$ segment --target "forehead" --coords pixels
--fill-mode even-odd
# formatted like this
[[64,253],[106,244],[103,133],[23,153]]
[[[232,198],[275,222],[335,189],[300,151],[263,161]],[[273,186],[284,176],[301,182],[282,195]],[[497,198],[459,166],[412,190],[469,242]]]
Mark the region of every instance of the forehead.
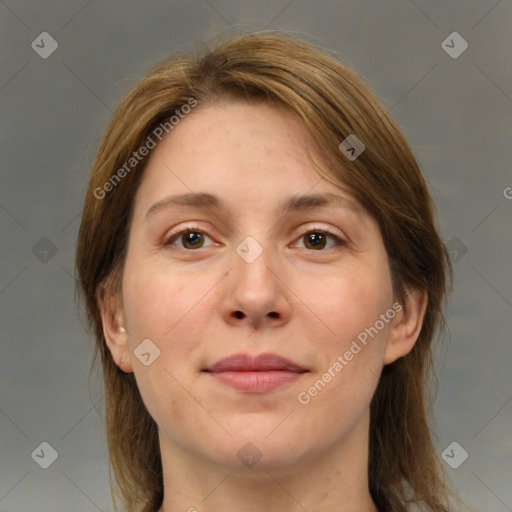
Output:
[[244,209],[271,209],[278,202],[283,204],[283,198],[287,196],[289,205],[290,197],[308,194],[334,193],[350,199],[350,194],[341,190],[320,177],[310,157],[315,152],[313,140],[303,123],[291,111],[271,105],[235,102],[197,109],[183,119],[156,147],[151,154],[137,196],[136,209],[144,208],[144,213],[157,202],[165,201],[169,195],[190,195],[208,193],[222,199],[223,206],[243,205]]

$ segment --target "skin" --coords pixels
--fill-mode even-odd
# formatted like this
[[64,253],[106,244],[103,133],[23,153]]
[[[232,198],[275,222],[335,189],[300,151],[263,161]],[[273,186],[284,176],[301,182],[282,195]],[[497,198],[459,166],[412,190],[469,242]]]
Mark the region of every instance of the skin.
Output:
[[[126,372],[134,372],[144,402],[158,426],[164,475],[164,502],[160,511],[304,511],[377,511],[369,495],[367,475],[369,408],[383,366],[410,352],[418,336],[426,307],[426,296],[412,289],[401,310],[306,404],[299,403],[298,394],[308,390],[347,349],[362,331],[371,326],[395,303],[385,249],[378,224],[350,195],[319,177],[306,152],[312,141],[304,126],[290,112],[273,106],[231,102],[193,111],[153,151],[136,196],[120,295],[108,300],[108,289],[98,295],[104,304],[103,322],[105,337],[115,362]],[[232,389],[200,370],[224,357],[238,353],[258,354],[276,352],[309,370],[293,382],[267,393],[247,393]],[[147,209],[167,196],[191,192],[216,194],[228,205],[226,211],[178,206],[156,209],[147,217]],[[346,199],[345,203],[283,214],[282,203],[292,194],[314,194],[331,192]],[[237,254],[236,247],[250,234],[264,251],[250,264]],[[150,339],[161,351],[159,356],[147,367],[133,353],[143,339]],[[251,451],[262,456],[253,467],[244,466],[236,453],[249,442]],[[198,232],[193,240],[178,235],[166,246],[170,234],[192,226]],[[332,236],[315,246],[309,238],[320,230],[330,230],[342,243]]]

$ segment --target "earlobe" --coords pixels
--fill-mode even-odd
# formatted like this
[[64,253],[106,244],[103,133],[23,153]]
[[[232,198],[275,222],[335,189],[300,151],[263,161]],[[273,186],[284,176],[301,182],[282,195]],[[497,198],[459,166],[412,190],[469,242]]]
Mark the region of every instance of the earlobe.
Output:
[[408,354],[413,348],[420,334],[428,301],[427,292],[414,289],[408,291],[399,311],[393,320],[388,337],[384,359],[384,364],[387,365]]
[[101,316],[103,330],[105,341],[109,349],[115,363],[120,369],[126,373],[130,373],[133,371],[128,340],[128,334],[126,330],[123,310],[120,298],[112,295],[103,283],[98,287],[97,294],[97,301]]

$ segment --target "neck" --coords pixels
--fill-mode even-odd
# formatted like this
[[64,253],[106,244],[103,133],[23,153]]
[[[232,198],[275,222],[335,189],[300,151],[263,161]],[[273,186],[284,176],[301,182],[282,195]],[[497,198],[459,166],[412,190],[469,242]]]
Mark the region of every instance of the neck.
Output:
[[307,454],[295,460],[293,464],[266,466],[262,460],[252,468],[230,467],[182,449],[170,441],[160,431],[160,440],[164,480],[164,502],[159,512],[227,512],[242,510],[246,512],[275,512],[285,510],[291,512],[325,512],[335,510],[339,512],[377,512],[368,488],[368,419],[366,416],[362,426],[353,430],[350,436],[321,453]]

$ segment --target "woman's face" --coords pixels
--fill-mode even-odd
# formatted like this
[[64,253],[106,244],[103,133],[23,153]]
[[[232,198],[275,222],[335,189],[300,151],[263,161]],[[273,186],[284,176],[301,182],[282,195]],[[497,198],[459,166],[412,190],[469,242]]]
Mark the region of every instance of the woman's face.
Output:
[[352,197],[317,175],[305,151],[311,140],[305,128],[291,113],[276,107],[235,102],[193,111],[153,150],[135,201],[122,283],[122,306],[120,320],[127,327],[126,342],[131,350],[122,369],[134,372],[143,400],[159,428],[161,442],[170,450],[226,466],[258,464],[263,469],[307,461],[325,452],[348,451],[367,434],[368,410],[385,358],[396,311],[386,253],[378,224]]

